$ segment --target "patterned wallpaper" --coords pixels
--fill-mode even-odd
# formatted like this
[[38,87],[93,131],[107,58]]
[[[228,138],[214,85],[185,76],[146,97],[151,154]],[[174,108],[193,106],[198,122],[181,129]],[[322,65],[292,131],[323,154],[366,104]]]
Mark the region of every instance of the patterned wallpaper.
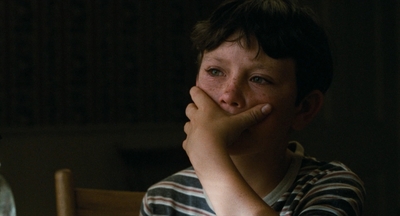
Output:
[[196,71],[195,56],[189,37],[190,31],[197,20],[204,18],[218,1],[200,1],[210,7],[202,7],[199,1],[175,0],[56,0],[0,0],[0,7],[0,91],[0,126],[63,125],[146,122],[161,121],[181,121],[185,119],[184,110],[189,98],[187,91],[193,83]]

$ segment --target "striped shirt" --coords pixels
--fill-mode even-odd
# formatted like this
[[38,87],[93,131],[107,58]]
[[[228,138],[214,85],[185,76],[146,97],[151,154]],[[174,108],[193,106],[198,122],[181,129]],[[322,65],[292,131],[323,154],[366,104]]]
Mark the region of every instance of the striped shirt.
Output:
[[[313,215],[331,215],[356,216],[361,215],[365,196],[365,192],[363,182],[350,169],[340,162],[321,162],[312,157],[304,156],[303,149],[300,144],[294,143],[295,148],[292,161],[289,170],[283,179],[263,200],[269,205],[283,216],[302,215],[300,216]],[[211,205],[194,170],[190,167],[175,174],[150,187],[143,199],[140,216],[160,215],[174,215],[178,216],[197,215],[215,215]]]

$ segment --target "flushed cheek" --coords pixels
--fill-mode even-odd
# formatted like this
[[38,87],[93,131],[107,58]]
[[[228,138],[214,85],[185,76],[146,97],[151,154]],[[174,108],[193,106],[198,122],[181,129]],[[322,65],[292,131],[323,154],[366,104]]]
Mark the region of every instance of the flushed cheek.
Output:
[[205,93],[217,103],[218,103],[218,99],[221,94],[220,89],[215,86],[219,86],[218,84],[214,84],[209,82],[200,82],[198,78],[196,81],[196,86],[203,90]]
[[272,107],[272,112],[267,116],[266,121],[271,123],[273,122],[277,124],[278,125],[285,122],[286,125],[293,117],[295,112],[294,110],[295,108],[294,103],[295,103],[290,97],[283,95],[280,96],[263,93],[263,97],[262,98],[258,98],[257,103],[258,104],[253,104],[253,106],[260,104],[269,103]]
[[280,104],[280,106],[276,106],[275,108],[275,112],[270,114],[272,115],[270,117],[271,123],[272,125],[276,125],[277,129],[284,132],[289,130],[290,129],[295,116],[295,113],[293,107],[288,104]]
[[255,134],[259,134],[261,136],[265,136],[269,138],[278,139],[284,137],[289,130],[291,126],[294,117],[293,112],[288,109],[288,108],[284,106],[282,108],[282,104],[279,104],[271,102],[272,106],[272,111],[264,120],[250,128],[250,130],[254,132]]

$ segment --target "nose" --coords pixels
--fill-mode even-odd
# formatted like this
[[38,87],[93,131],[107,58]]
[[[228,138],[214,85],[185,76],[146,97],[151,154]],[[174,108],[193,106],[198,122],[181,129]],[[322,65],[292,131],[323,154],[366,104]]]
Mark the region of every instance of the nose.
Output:
[[234,79],[228,82],[227,82],[223,88],[222,94],[220,96],[219,101],[222,107],[226,110],[231,113],[235,113],[235,109],[239,109],[245,107],[245,99],[243,94],[243,90],[240,84],[237,80]]

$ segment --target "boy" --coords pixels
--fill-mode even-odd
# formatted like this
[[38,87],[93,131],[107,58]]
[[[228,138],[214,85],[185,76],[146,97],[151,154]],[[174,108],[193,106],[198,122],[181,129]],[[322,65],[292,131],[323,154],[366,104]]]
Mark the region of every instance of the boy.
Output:
[[233,0],[223,4],[211,15],[210,19],[197,23],[192,35],[193,43],[199,51],[199,70],[195,86],[190,91],[193,102],[187,106],[186,113],[189,120],[183,128],[187,136],[183,142],[183,146],[193,166],[167,178],[151,187],[143,200],[141,215],[316,215],[361,215],[365,192],[361,180],[344,165],[338,162],[325,163],[304,155],[302,146],[296,142],[289,142],[290,134],[294,131],[301,130],[314,118],[322,106],[324,94],[330,84],[332,76],[332,61],[327,39],[323,29],[319,27],[308,11],[287,0]]

